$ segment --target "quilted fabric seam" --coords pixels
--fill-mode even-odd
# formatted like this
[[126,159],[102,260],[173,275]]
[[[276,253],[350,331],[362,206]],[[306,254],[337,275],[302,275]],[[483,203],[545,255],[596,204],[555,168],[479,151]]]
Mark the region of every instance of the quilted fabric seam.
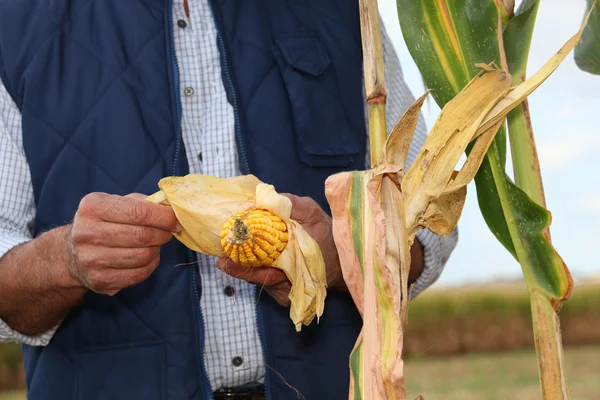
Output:
[[[163,29],[161,29],[150,37],[147,42],[142,45],[133,60],[127,63],[120,72],[117,73],[113,81],[107,85],[107,90],[100,95],[96,103],[94,103],[86,113],[82,120],[73,131],[71,136],[75,136],[80,126],[84,124],[92,111],[105,96],[115,82],[119,80],[130,88],[135,92],[135,90],[132,85],[123,78],[123,75],[131,69],[136,69],[140,67],[136,63],[138,58],[144,51],[148,45],[161,36]],[[110,69],[112,69],[109,65],[105,64],[103,60],[81,43],[77,41],[69,35],[65,35],[75,43],[82,47],[84,50],[88,50],[100,63]],[[156,111],[155,107],[154,107],[145,101],[143,96],[138,96],[137,99],[151,110]],[[152,135],[147,135],[150,137],[155,149],[158,153],[162,154],[162,151],[155,139]],[[164,118],[160,118],[169,125],[173,122]],[[160,114],[156,113],[154,114],[158,116]]]
[[[121,77],[130,67],[136,65],[130,64],[124,68],[124,69],[112,82],[108,84],[106,88],[86,113],[85,111],[85,116],[73,130],[73,132],[70,136],[66,138],[60,134],[58,130],[51,126],[45,119],[41,118],[32,111],[32,116],[42,122],[56,135],[64,141],[63,145],[57,152],[58,155],[63,151],[65,146],[68,144],[75,149],[91,163],[95,167],[108,177],[122,189],[124,190],[123,186],[113,177],[96,164],[91,161],[86,153],[70,142],[73,137],[87,120],[95,107],[98,106],[116,82],[120,81],[131,87],[130,84]],[[153,146],[159,155],[153,163],[153,165],[160,161],[162,156],[162,152],[152,135],[149,135],[152,139]],[[158,33],[148,40],[148,42],[141,47],[140,54],[146,45],[159,36],[160,32]],[[152,110],[152,106],[148,105]]]
[[[111,176],[99,166],[90,160],[84,152],[62,136],[53,128],[49,125],[43,120],[34,115],[29,116],[37,119],[37,120],[46,125],[49,129],[49,131],[53,133],[57,136],[63,141],[62,145],[57,150],[57,157],[64,151],[67,146],[71,147],[75,150],[81,155],[94,167],[117,185],[123,190],[125,190],[125,188]],[[52,164],[49,169],[47,173],[49,174],[54,168],[55,164]],[[40,190],[40,192],[44,190],[45,184]]]
[[[55,36],[61,32],[67,23],[71,22],[73,14],[75,14],[86,6],[90,4],[96,0],[89,0],[87,2],[76,9],[71,13],[71,18],[68,18],[62,21],[57,21],[57,25],[55,29],[52,33],[53,34],[49,33],[47,38],[39,47],[34,53],[31,58],[26,64],[22,76],[26,76],[29,69],[33,63],[36,58],[41,54],[40,50],[46,47],[46,46],[51,40],[55,40]],[[31,10],[34,11],[35,7]]]

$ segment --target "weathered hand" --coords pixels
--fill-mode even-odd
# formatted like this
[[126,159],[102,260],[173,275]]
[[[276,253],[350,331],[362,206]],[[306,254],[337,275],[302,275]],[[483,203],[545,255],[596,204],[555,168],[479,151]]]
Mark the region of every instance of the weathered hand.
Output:
[[[307,197],[300,197],[289,194],[282,194],[291,200],[292,204],[291,218],[299,222],[307,233],[316,241],[320,248],[326,265],[328,288],[347,290],[342,274],[337,250],[333,239],[331,218],[325,213],[315,201]],[[230,275],[264,287],[265,291],[271,295],[280,305],[288,307],[290,303],[288,296],[291,289],[291,284],[284,272],[278,269],[269,267],[250,268],[242,266],[227,258],[222,258],[217,261],[217,267]]]
[[71,226],[67,244],[70,255],[69,273],[74,280],[94,292],[113,295],[125,288],[146,280],[159,264],[160,258],[159,254],[161,246],[173,238],[171,232],[179,232],[181,228],[171,208],[145,201],[145,196],[140,194],[132,194],[125,197],[100,193],[92,193],[82,199]]

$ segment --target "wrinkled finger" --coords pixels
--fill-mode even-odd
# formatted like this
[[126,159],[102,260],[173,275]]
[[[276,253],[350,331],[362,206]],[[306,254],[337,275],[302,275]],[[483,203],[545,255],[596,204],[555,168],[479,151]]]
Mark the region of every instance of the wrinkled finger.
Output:
[[126,197],[104,194],[93,194],[83,199],[79,208],[80,212],[91,215],[103,221],[131,225],[140,225],[153,227],[170,232],[178,232],[182,229],[172,209],[168,207],[150,202],[142,199],[136,199],[135,196]]
[[117,270],[108,270],[101,274],[94,276],[92,276],[90,289],[98,293],[101,293],[113,296],[121,290],[137,284],[141,283],[150,277],[150,276],[156,269],[160,263],[160,259],[155,259],[149,264],[137,269]]
[[87,270],[122,269],[139,269],[151,263],[160,256],[160,247],[132,248],[113,248],[93,246],[82,246],[76,250],[77,262]]
[[173,239],[173,235],[169,232],[159,229],[147,226],[139,225],[130,225],[107,222],[96,222],[90,221],[76,226],[75,240],[81,242],[100,246],[122,248],[158,247],[167,243]]

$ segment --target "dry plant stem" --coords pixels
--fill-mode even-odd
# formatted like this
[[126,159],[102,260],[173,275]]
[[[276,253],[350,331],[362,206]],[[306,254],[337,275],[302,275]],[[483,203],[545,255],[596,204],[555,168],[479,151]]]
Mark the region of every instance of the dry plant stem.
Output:
[[566,379],[560,322],[558,314],[544,293],[537,290],[530,291],[530,300],[532,312],[533,325],[537,327],[534,331],[534,337],[541,382],[542,398],[546,400],[553,400],[558,399],[565,400],[569,398],[568,387]]
[[[540,374],[542,395],[543,399],[569,399],[566,377],[562,341],[558,311],[545,294],[533,289],[530,293],[530,301],[532,309],[533,330],[538,363],[538,369]],[[511,151],[516,184],[527,193],[529,197],[539,205],[546,208],[546,202],[537,150],[527,100],[508,114],[508,122]],[[544,233],[548,241],[551,241],[549,226]],[[566,299],[570,296],[570,290],[567,294]],[[573,285],[571,280],[569,287]]]
[[[364,73],[369,132],[371,168],[385,164],[384,153],[387,138],[386,115],[385,111],[386,101],[384,63],[379,14],[376,0],[359,0]],[[401,353],[402,341],[403,323],[387,327],[388,332],[378,332],[378,320],[383,317],[370,312],[364,314],[363,318],[362,385],[365,398],[377,400],[393,393],[394,398],[404,399],[406,394],[402,384],[399,392],[395,392],[393,388],[399,386],[390,379],[392,370],[399,369],[400,375],[403,367],[394,354],[382,354],[382,359],[377,359],[376,355],[380,353],[377,349],[381,338],[387,338],[394,347],[398,346]],[[380,279],[382,272],[388,268],[401,268],[400,277],[395,285],[400,285],[402,294],[406,294],[407,271],[405,266],[410,266],[410,254],[405,227],[401,226],[405,235],[389,235],[388,239],[396,239],[397,243],[386,243],[385,252],[394,251],[396,261],[400,252],[402,262],[400,267],[395,263],[388,264],[386,256],[386,263],[366,263],[364,273],[364,309],[386,314],[395,312],[389,309],[390,304],[381,304],[380,301],[387,302],[382,296],[379,286],[383,284]],[[389,178],[385,178],[383,184],[386,189],[380,199],[373,199],[381,203],[383,210],[403,213],[403,201],[394,204],[394,191],[400,191]],[[378,260],[372,253],[378,250],[373,240],[367,240],[375,245],[367,250],[367,259]],[[396,310],[402,320],[406,319],[406,310]],[[386,220],[393,221],[398,219],[396,215],[386,215]],[[372,215],[363,215],[366,224]],[[367,214],[371,211],[371,207],[365,207]]]
[[[547,295],[534,288],[530,288],[530,301],[532,314],[533,330],[542,395],[543,399],[569,399],[566,378],[560,323],[558,312]],[[520,188],[535,202],[546,209],[546,201],[538,156],[531,119],[530,111],[527,98],[507,115],[507,120],[515,183]],[[523,73],[513,76],[513,85],[520,85],[526,78]],[[544,235],[549,243],[551,240],[549,226],[544,230]],[[572,287],[572,280],[568,285]],[[566,298],[571,294],[568,292]]]
[[382,152],[387,136],[385,112],[386,97],[383,53],[380,23],[377,0],[359,0],[361,31],[363,55],[364,82],[366,94],[366,101],[368,109],[371,167],[382,164]]
[[381,96],[367,100],[370,138],[370,153],[371,167],[373,168],[380,165],[384,162],[382,153],[387,137],[385,109],[385,95],[381,95]]
[[[564,368],[562,340],[558,315],[559,304],[552,304],[547,294],[535,289],[530,288],[529,291],[532,310],[533,330],[536,350],[541,380],[541,387],[544,400],[565,400],[569,398],[565,372]],[[526,251],[518,242],[514,242],[518,260],[521,264],[527,257]],[[529,269],[522,269],[527,283],[535,280],[535,276],[527,276]],[[507,216],[509,209],[506,204],[501,204]],[[499,174],[503,172],[493,167],[492,174]],[[509,224],[509,230],[518,229],[514,224]],[[517,237],[515,232],[511,232],[511,237]]]
[[[362,45],[363,51],[363,68],[366,100],[368,112],[368,125],[369,131],[371,168],[380,165],[383,161],[381,156],[387,136],[385,120],[385,105],[386,101],[383,56],[377,0],[359,0]],[[363,325],[364,343],[362,363],[362,386],[366,396],[377,398],[377,383],[374,374],[370,371],[378,361],[374,358],[378,351],[372,347],[378,344],[372,338],[379,335],[376,315],[367,312],[363,317]],[[367,263],[364,272],[364,308],[373,310],[377,308],[377,293],[375,285],[374,266]],[[376,250],[374,246],[367,250],[367,258],[374,258],[371,252]],[[364,216],[365,224],[370,218],[369,211]],[[371,207],[366,207],[367,212]]]
[[[568,289],[563,298],[558,299],[547,294],[534,287],[529,288],[533,327],[542,395],[542,399],[560,399],[564,400],[569,398],[564,361],[562,338],[558,313],[563,300],[567,300],[570,296],[573,285],[572,277],[567,272]],[[515,182],[532,200],[542,207],[546,208],[546,201],[538,156],[528,102],[526,98],[522,103],[508,114],[507,118]],[[521,83],[526,79],[524,69],[513,76],[514,86]],[[547,241],[551,242],[549,226],[543,231]],[[519,256],[519,262],[523,259]]]

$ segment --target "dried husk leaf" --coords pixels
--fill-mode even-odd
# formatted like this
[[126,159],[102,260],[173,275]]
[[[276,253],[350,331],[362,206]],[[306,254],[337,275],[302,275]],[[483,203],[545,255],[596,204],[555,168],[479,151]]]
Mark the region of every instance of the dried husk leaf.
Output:
[[590,10],[586,15],[579,31],[568,40],[559,50],[556,54],[552,57],[532,76],[525,81],[514,88],[489,112],[484,121],[479,127],[477,133],[478,135],[488,131],[493,126],[504,119],[508,113],[522,103],[524,99],[541,85],[556,69],[564,60],[581,38],[588,21],[593,10]]
[[479,73],[455,98],[446,104],[436,122],[430,134],[421,149],[414,162],[408,170],[402,182],[402,188],[405,198],[407,224],[410,231],[414,231],[422,224],[421,215],[428,207],[430,202],[434,201],[445,191],[460,158],[473,138],[479,126],[493,106],[509,92],[511,84],[511,76],[500,70]]
[[172,208],[183,229],[180,233],[174,233],[175,237],[193,251],[217,257],[224,255],[219,234],[227,220],[234,214],[255,208],[266,209],[278,216],[287,224],[289,235],[288,244],[272,266],[285,272],[292,285],[289,297],[291,302],[290,317],[298,332],[302,324],[309,325],[316,316],[318,320],[323,313],[326,294],[326,272],[324,260],[318,245],[299,223],[290,218],[292,207],[291,202],[287,197],[279,195],[272,186],[264,183],[252,175],[241,176],[225,179],[199,174],[190,174],[183,177],[164,177],[158,184],[160,191],[148,197],[148,200],[163,204]]
[[425,212],[422,217],[424,227],[441,236],[445,236],[451,233],[455,230],[465,204],[467,190],[465,186],[461,186],[457,190],[443,194],[438,198],[430,202]]
[[398,165],[405,169],[408,153],[412,142],[422,106],[430,91],[428,91],[420,97],[416,99],[393,128],[386,141],[384,159],[388,165]]

